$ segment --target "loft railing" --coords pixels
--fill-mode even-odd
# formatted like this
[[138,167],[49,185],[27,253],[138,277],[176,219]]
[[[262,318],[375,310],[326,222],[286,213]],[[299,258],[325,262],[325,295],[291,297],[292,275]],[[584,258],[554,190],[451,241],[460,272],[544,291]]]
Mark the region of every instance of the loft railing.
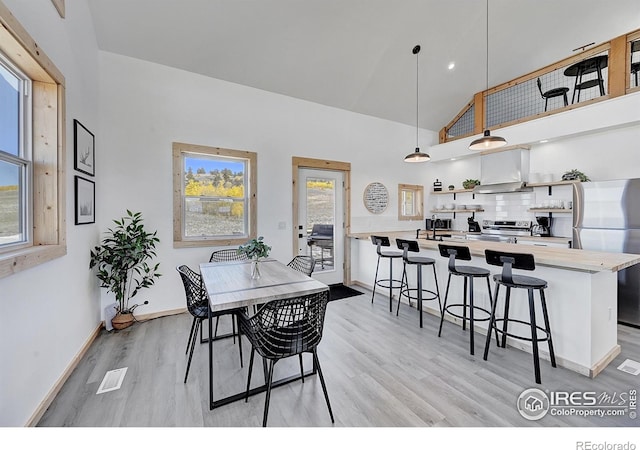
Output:
[[[630,93],[640,91],[638,68],[640,64],[640,28],[609,41],[500,85],[475,94],[473,98],[450,123],[440,130],[439,141],[443,143],[479,134],[486,129],[494,129],[508,126],[555,114]],[[603,67],[589,66],[593,71],[584,74],[581,81],[575,70],[569,68],[581,62],[601,62],[606,61]],[[582,89],[576,89],[576,84],[601,78],[601,88],[596,80]],[[567,105],[565,106],[563,93],[566,93]],[[548,95],[546,100],[540,91]],[[537,88],[539,78],[541,87]]]

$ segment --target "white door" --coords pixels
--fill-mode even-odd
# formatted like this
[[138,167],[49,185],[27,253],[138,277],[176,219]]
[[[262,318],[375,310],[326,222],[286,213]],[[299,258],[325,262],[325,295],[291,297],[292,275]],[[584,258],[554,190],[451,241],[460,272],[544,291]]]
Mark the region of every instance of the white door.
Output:
[[[298,207],[300,230],[295,230],[298,234],[298,254],[313,256],[316,261],[315,267],[312,277],[326,284],[343,283],[344,239],[344,192],[343,173],[339,171],[300,168],[299,173],[299,203]],[[313,235],[314,226],[319,235]]]

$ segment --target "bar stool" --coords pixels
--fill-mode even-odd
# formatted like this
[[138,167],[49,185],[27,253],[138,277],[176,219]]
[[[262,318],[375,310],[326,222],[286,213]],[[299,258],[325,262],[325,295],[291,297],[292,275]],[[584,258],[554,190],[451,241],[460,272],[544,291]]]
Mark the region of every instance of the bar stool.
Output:
[[[489,278],[490,274],[489,270],[483,268],[471,266],[456,266],[455,260],[471,261],[470,249],[465,246],[461,246],[442,244],[438,244],[440,255],[449,259],[448,266],[449,273],[439,330],[438,337],[440,337],[444,320],[444,313],[447,313],[462,320],[462,329],[465,330],[467,320],[469,323],[470,345],[470,354],[474,356],[474,323],[477,321],[488,321],[490,318],[490,311],[474,304],[474,294],[473,283],[475,278],[486,278],[489,297],[491,299],[491,290]],[[455,276],[462,276],[464,279],[464,286],[463,303],[459,303],[447,305],[448,294],[452,275]],[[452,312],[450,308],[457,308],[462,306],[462,315]],[[480,318],[475,317],[475,311],[480,311],[486,314],[486,317]],[[469,295],[469,302],[467,305],[467,290]],[[499,338],[496,332],[496,340]]]
[[[406,296],[411,304],[411,300],[416,300],[418,307],[420,328],[423,328],[422,306],[422,302],[437,299],[439,303],[439,310],[442,315],[442,308],[435,266],[435,260],[428,257],[417,255],[408,255],[409,251],[416,253],[420,251],[417,241],[413,240],[406,240],[397,238],[396,241],[398,248],[403,250],[403,273],[396,315],[398,316],[402,295]],[[431,266],[433,269],[436,291],[427,290],[422,288],[422,266]],[[406,268],[407,265],[415,265],[417,276],[417,288],[409,288],[408,279]],[[428,293],[427,299],[423,297],[423,293]],[[411,294],[415,291],[415,295]]]
[[[491,265],[502,266],[502,273],[494,275],[493,279],[496,285],[492,306],[489,331],[493,328],[496,332],[502,334],[502,347],[506,348],[506,336],[532,342],[532,348],[535,376],[536,384],[541,384],[538,344],[541,340],[548,342],[551,364],[555,369],[556,365],[544,291],[548,283],[544,280],[532,277],[512,274],[512,269],[518,269],[531,271],[535,270],[534,256],[530,254],[499,252],[491,250],[485,250],[486,262]],[[509,311],[510,295],[512,289],[527,289],[528,295],[530,322],[508,318]],[[511,321],[530,326],[531,332],[530,337],[518,335],[508,332],[508,325]],[[501,319],[495,317],[499,289],[501,285],[507,287],[505,300],[504,315]],[[544,321],[544,328],[537,326],[534,301],[534,290],[538,290],[540,298]],[[488,331],[483,360],[487,360],[490,343],[490,332]],[[538,330],[543,331],[544,337],[538,337]],[[497,322],[502,322],[502,331],[498,327]]]
[[[380,247],[390,247],[390,242],[388,236],[378,236],[372,235],[371,238],[372,243],[377,247],[378,258],[371,302],[373,303],[374,299],[376,286],[378,286],[389,289],[389,309],[392,313],[392,299],[393,289],[400,289],[402,286],[402,280],[394,279],[393,276],[393,260],[402,258],[402,252],[391,250],[384,250]],[[389,258],[389,279],[378,279],[378,271],[381,258]]]

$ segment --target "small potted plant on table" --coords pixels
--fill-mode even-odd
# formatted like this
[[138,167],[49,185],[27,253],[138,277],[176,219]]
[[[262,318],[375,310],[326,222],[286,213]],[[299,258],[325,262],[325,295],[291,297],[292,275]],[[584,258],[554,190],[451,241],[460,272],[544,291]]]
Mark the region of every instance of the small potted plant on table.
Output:
[[[97,246],[91,251],[90,268],[97,267],[97,276],[101,283],[100,285],[116,295],[116,314],[112,321],[113,328],[122,329],[131,326],[135,320],[133,313],[139,304],[129,306],[129,301],[142,289],[152,286],[157,278],[162,275],[158,273],[159,263],[151,266],[147,261],[156,256],[155,247],[158,242],[157,231],[150,233],[145,230],[141,213],[127,210],[127,215],[119,220],[112,220],[117,226],[109,229],[101,244]],[[148,304],[147,300],[142,304]]]
[[250,240],[243,245],[239,246],[237,252],[246,254],[248,258],[252,260],[251,277],[253,279],[257,279],[261,277],[259,266],[260,259],[268,257],[271,249],[263,240],[263,236],[259,236],[258,239],[254,238]]

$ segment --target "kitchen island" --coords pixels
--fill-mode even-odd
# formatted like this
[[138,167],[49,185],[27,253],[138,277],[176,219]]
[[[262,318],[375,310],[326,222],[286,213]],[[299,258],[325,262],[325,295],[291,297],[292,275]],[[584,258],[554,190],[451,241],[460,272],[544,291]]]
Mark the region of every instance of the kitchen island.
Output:
[[[445,243],[468,246],[474,259],[468,264],[486,268],[497,274],[501,268],[485,264],[484,249],[508,252],[533,254],[536,262],[536,271],[531,275],[548,281],[546,296],[557,364],[587,376],[594,377],[621,352],[617,339],[617,272],[640,262],[640,255],[589,251],[566,248],[545,247],[533,245],[464,240],[459,236],[442,238]],[[385,235],[394,243],[396,238],[416,240],[416,231],[355,233],[350,235],[352,259],[352,281],[371,290],[377,261],[376,249],[370,240],[370,235]],[[438,245],[441,241],[422,238],[417,239],[424,254],[436,260],[436,270],[443,300],[445,294],[444,289],[448,275],[447,259],[439,255]],[[528,306],[526,290],[519,289],[512,291],[510,306],[510,317],[528,321]],[[490,301],[485,284],[479,283],[474,290],[475,304],[486,309],[490,309]],[[461,280],[454,279],[451,283],[449,298],[457,302],[463,295]],[[531,353],[531,345],[527,342],[509,339],[507,344]],[[423,306],[425,312],[438,315],[437,302],[425,302]],[[380,264],[381,278],[388,277],[388,264]],[[476,329],[485,334],[488,322],[477,322]],[[549,359],[546,345],[540,347],[540,358]],[[415,270],[408,270],[409,282],[415,286]],[[432,279],[425,275],[424,281],[426,289],[431,289]],[[401,260],[397,261],[393,275],[401,273]],[[449,316],[444,317],[451,322],[459,320]],[[500,305],[504,298],[504,289],[500,294]],[[379,294],[388,297],[388,289]],[[442,339],[447,339],[444,332]]]

